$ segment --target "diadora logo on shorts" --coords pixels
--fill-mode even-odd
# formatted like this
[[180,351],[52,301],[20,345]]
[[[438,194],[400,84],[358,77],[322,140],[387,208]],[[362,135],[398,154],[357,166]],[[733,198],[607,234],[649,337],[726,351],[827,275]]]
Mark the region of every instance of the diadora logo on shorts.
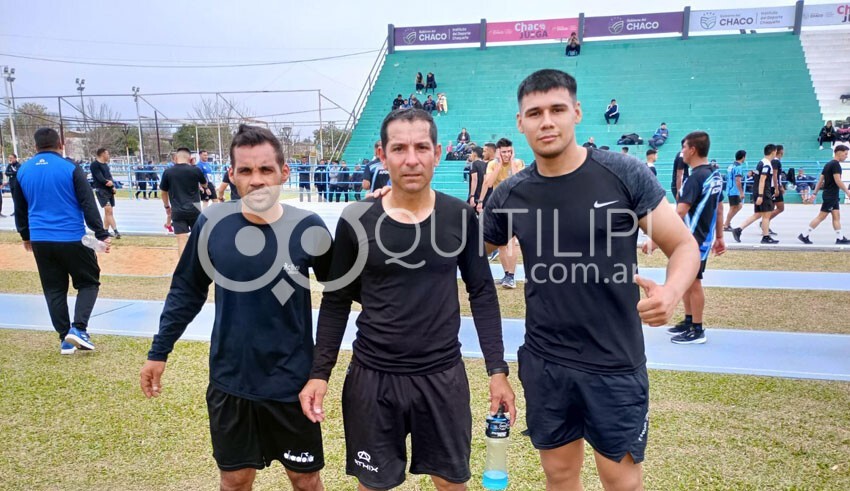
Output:
[[297,454],[288,450],[284,455],[284,459],[297,463],[311,463],[315,461],[315,457],[308,452],[304,452]]
[[285,271],[290,274],[296,274],[300,272],[298,266],[293,264],[288,263],[284,263],[283,266],[284,271]]
[[648,424],[649,416],[648,412],[645,416],[645,418],[642,430],[639,436],[638,441],[641,442],[643,441],[646,435],[648,430]]
[[371,465],[371,458],[370,454],[365,451],[360,450],[357,454],[357,458],[353,461],[356,465],[368,471],[372,472],[377,473],[379,469],[377,466]]

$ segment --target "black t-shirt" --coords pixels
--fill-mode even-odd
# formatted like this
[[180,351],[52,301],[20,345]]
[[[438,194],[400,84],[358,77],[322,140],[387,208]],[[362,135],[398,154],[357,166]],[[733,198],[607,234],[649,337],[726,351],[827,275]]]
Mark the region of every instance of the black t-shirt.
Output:
[[92,177],[93,184],[93,188],[98,189],[109,189],[106,185],[106,181],[113,181],[114,186],[114,181],[108,164],[100,162],[96,160],[91,162],[89,169]]
[[766,199],[773,199],[772,184],[772,178],[773,166],[764,159],[763,159],[757,164],[753,184],[753,197],[754,201],[758,198],[760,191],[760,184],[762,176],[765,176],[764,192]]
[[483,187],[484,178],[486,174],[487,164],[484,160],[475,160],[472,164],[470,171],[470,190],[469,195],[473,195],[473,190],[471,189],[472,183],[471,175],[476,175],[477,179],[476,188],[474,194],[475,199],[480,199],[481,190]]
[[389,171],[383,167],[383,163],[379,160],[374,160],[368,165],[363,175],[363,180],[370,182],[370,190],[373,191],[388,185],[390,182],[390,178]]
[[[635,158],[610,152],[588,149],[588,156],[579,168],[569,174],[556,177],[541,177],[535,163],[500,184],[495,190],[484,211],[484,240],[491,244],[506,245],[513,234],[518,238],[521,246],[526,274],[526,330],[524,348],[550,361],[593,373],[632,373],[646,363],[641,322],[636,307],[641,295],[632,277],[637,270],[637,229],[635,221],[654,210],[665,197],[665,192],[647,167]],[[508,230],[509,214],[512,220],[512,230]]]
[[837,200],[839,196],[839,188],[834,178],[834,174],[839,174],[839,179],[842,173],[842,169],[841,164],[836,160],[834,159],[826,164],[822,172],[822,175],[824,179],[823,188],[823,196],[824,200]]
[[[782,165],[780,159],[773,159],[771,162],[772,171],[774,176],[776,176],[777,184],[781,186],[781,180],[780,182],[781,177]],[[773,186],[771,180],[771,193],[775,196],[777,193],[777,189]]]
[[458,339],[460,324],[457,273],[459,268],[468,292],[476,329],[487,369],[505,367],[498,299],[487,259],[479,237],[479,222],[473,209],[458,199],[437,192],[433,215],[418,224],[399,223],[386,215],[381,200],[368,199],[346,207],[337,226],[330,278],[337,279],[350,272],[356,275],[355,280],[342,289],[325,289],[318,321],[315,360],[311,377],[327,380],[336,361],[353,300],[362,304],[362,311],[357,318],[357,332],[353,347],[353,363],[378,371],[411,375],[422,375],[444,371],[461,361],[461,345]]
[[200,212],[200,200],[199,185],[206,185],[207,182],[201,169],[189,164],[177,164],[172,167],[166,169],[163,173],[160,184],[160,189],[169,193],[169,199],[172,209],[172,219],[179,220],[191,220],[197,217]]
[[[210,284],[215,276],[215,315],[210,344],[210,384],[226,393],[253,400],[297,401],[299,392],[307,381],[313,356],[312,315],[308,268],[312,268],[320,282],[326,279],[330,261],[330,252],[315,257],[304,249],[322,250],[321,243],[330,250],[330,236],[322,220],[314,213],[285,205],[283,216],[271,225],[255,225],[243,217],[240,202],[228,202],[205,210],[196,223],[186,248],[176,268],[160,320],[159,332],[154,339],[147,359],[165,361],[175,343],[204,305]],[[259,252],[246,250],[245,240],[251,243],[247,249],[258,243],[263,244]],[[283,243],[287,247],[284,252],[278,250]]]
[[699,246],[702,260],[707,259],[716,235],[717,217],[716,215],[718,204],[723,198],[723,180],[720,172],[706,164],[694,168],[691,174],[684,184],[678,202],[690,204],[690,208],[685,217],[685,222],[694,236]]
[[229,168],[225,170],[223,175],[222,182],[229,185],[230,193],[231,200],[237,200],[241,199],[240,193],[235,185],[231,181],[229,177]]
[[671,190],[675,190],[677,192],[681,191],[676,188],[676,178],[677,170],[681,169],[683,172],[682,183],[688,178],[690,168],[679,153],[674,160],[673,167],[672,175]]

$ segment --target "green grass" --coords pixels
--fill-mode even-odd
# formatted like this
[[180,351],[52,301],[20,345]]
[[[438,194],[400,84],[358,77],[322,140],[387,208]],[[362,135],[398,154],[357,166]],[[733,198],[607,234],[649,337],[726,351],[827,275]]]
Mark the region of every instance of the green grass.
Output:
[[[61,358],[54,333],[0,330],[0,345],[17,348],[0,350],[0,383],[2,387],[0,430],[0,489],[175,490],[215,489],[218,475],[212,458],[204,396],[208,377],[208,343],[179,342],[165,372],[163,397],[146,401],[138,388],[138,373],[150,343],[148,339],[105,336],[96,336],[98,352]],[[652,371],[650,436],[645,469],[647,488],[665,490],[850,489],[850,464],[847,452],[850,442],[850,384],[681,372]],[[327,490],[354,489],[354,480],[344,475],[344,443],[339,400],[348,353],[343,353],[333,376],[326,405],[328,420],[323,426],[327,466],[322,473]],[[520,433],[525,427],[522,403],[520,421],[512,434],[509,453],[512,489],[535,490],[545,487],[536,452]],[[487,382],[481,360],[466,360],[472,394],[473,422],[472,490],[478,490],[484,455],[483,424],[487,403]],[[289,489],[280,464],[259,473],[256,490]],[[587,489],[600,489],[589,449],[583,474]],[[433,489],[427,478],[410,476],[401,490]],[[516,386],[518,400],[522,401],[521,387]],[[73,467],[86,472],[64,472]]]

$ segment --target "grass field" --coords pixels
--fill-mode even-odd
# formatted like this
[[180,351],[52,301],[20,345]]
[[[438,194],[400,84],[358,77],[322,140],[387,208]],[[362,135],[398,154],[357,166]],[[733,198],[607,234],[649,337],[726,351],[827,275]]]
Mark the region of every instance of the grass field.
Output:
[[[179,342],[164,375],[164,396],[146,401],[138,388],[138,373],[150,344],[148,339],[96,336],[98,352],[61,358],[56,352],[55,333],[0,330],[0,344],[17,348],[0,350],[0,383],[2,387],[0,430],[0,489],[53,490],[192,490],[215,489],[217,474],[210,448],[205,400],[208,343]],[[850,490],[850,411],[850,384],[679,372],[652,371],[650,436],[645,468],[647,489],[666,490],[778,490],[785,489]],[[354,489],[354,481],[344,475],[344,444],[339,403],[344,369],[349,355],[343,352],[331,382],[331,393],[327,398],[328,421],[323,425],[326,461],[323,477],[328,490]],[[511,490],[543,490],[543,477],[535,451],[520,433],[525,426],[523,414],[514,430],[509,451]],[[483,424],[487,403],[487,382],[481,360],[466,360],[473,398],[474,430],[471,489],[478,489],[484,460]],[[256,490],[289,489],[279,463],[259,474]],[[584,475],[587,489],[600,489],[588,450]],[[410,475],[402,490],[433,489],[427,479]],[[522,388],[515,386],[520,400]]]

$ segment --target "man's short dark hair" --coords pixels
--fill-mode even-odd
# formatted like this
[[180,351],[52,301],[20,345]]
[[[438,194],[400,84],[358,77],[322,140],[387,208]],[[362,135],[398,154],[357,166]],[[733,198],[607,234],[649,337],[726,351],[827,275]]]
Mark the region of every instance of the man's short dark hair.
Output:
[[767,156],[775,152],[777,149],[776,145],[772,144],[767,144],[764,148],[764,155]]
[[780,144],[778,144],[777,143],[776,148],[777,153],[780,152],[784,151],[784,146]]
[[834,149],[834,153],[836,153],[842,151],[849,151],[850,149],[850,147],[849,147],[845,145],[837,145]]
[[525,96],[534,93],[545,93],[557,89],[562,88],[567,90],[572,98],[575,100],[577,91],[577,84],[575,78],[563,71],[552,69],[543,69],[535,72],[524,79],[519,86],[517,94],[517,101],[519,105]]
[[191,154],[191,150],[187,147],[180,147],[175,150],[175,153],[181,152],[185,152]]
[[475,147],[472,149],[472,153],[479,159],[482,159],[483,157],[483,147]]
[[606,151],[610,149],[610,147],[608,146],[600,146],[599,149],[602,150],[606,150]]
[[103,153],[107,152],[107,149],[102,147],[101,147],[96,150],[96,154],[99,158]]
[[658,153],[656,149],[648,149],[646,152],[646,156],[653,155],[657,154]]
[[504,138],[500,138],[496,144],[496,149],[500,149],[504,147],[513,147],[513,143],[508,139],[503,137]]
[[628,152],[629,154],[629,148],[626,146],[622,146],[624,147],[621,147],[622,152],[627,154]]
[[429,135],[433,146],[437,147],[437,128],[433,118],[430,113],[424,110],[415,108],[409,108],[392,112],[387,115],[382,123],[380,131],[381,143],[382,148],[385,150],[388,142],[388,136],[387,129],[390,123],[398,121],[410,122],[421,121],[426,121],[429,125]]
[[746,157],[747,153],[745,150],[738,150],[735,154],[735,160],[738,161],[743,159]]
[[199,154],[206,153],[208,153],[207,150],[202,149],[198,151]]
[[252,147],[267,143],[271,144],[275,153],[275,160],[281,168],[285,163],[285,159],[280,141],[275,136],[269,129],[253,125],[240,124],[238,129],[232,140],[229,152],[232,167],[235,169],[237,163],[234,156],[236,147]]
[[483,146],[491,149],[494,150],[497,148],[495,143],[491,142],[486,142]]
[[[40,151],[58,149],[60,145],[60,137],[57,131],[51,128],[39,128],[34,134],[34,139],[37,151]],[[16,155],[12,154],[10,156],[18,157]]]
[[710,138],[707,132],[701,131],[694,131],[685,136],[683,141],[688,143],[689,146],[696,149],[698,156],[703,158],[707,157],[710,149]]

